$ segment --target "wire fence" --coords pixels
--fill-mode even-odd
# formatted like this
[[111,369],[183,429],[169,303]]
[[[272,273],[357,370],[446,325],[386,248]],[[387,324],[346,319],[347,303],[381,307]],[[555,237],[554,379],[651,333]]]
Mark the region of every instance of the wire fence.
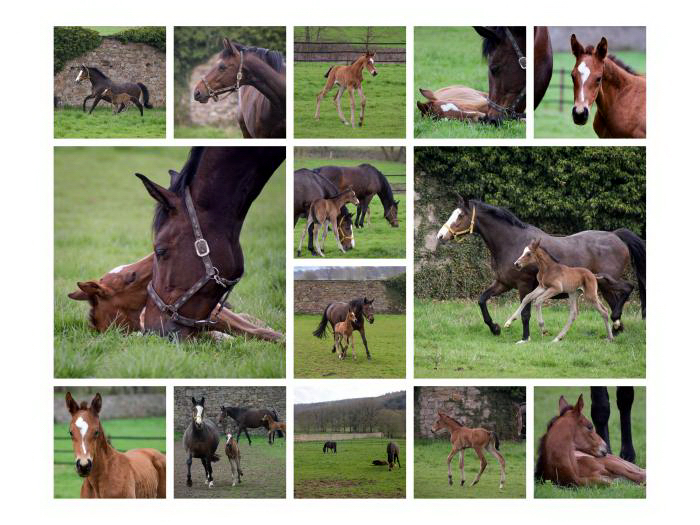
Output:
[[[118,440],[128,440],[151,441],[165,441],[165,436],[109,436],[110,442]],[[54,450],[54,454],[72,454],[74,453],[73,449],[62,449],[58,448]],[[66,465],[71,466],[75,465],[75,461],[62,461],[54,460],[53,465]],[[72,439],[68,436],[64,437],[55,436],[53,440],[64,441],[69,441]],[[120,452],[125,452],[129,449],[120,450],[122,449],[116,449]],[[166,450],[159,450],[161,453],[166,454]]]
[[356,60],[360,54],[369,50],[375,53],[374,59],[376,63],[406,63],[406,55],[405,42],[373,42],[369,43],[363,42],[294,42],[294,61],[299,62],[330,62],[350,64]]
[[[571,104],[565,100],[565,89],[571,89],[572,85],[571,82],[567,83],[566,80],[570,75],[570,71],[565,69],[558,69],[553,72],[552,79],[548,88],[547,93],[553,93],[553,89],[558,91],[558,97],[546,96],[541,100],[540,104],[550,106],[557,106],[559,112],[564,112],[567,107]],[[558,83],[551,83],[558,79]]]

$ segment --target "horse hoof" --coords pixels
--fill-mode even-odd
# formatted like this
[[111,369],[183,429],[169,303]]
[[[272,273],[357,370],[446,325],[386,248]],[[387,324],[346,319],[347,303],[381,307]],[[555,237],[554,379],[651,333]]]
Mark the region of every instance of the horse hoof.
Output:
[[518,341],[515,343],[516,345],[523,344],[529,342],[529,338],[527,339],[522,339]]
[[371,355],[367,354],[367,360],[371,360],[371,358],[372,360]]
[[498,323],[494,323],[491,328],[492,335],[499,336],[501,332],[501,328],[499,324]]
[[508,320],[505,324],[504,322],[504,328],[506,329],[510,328],[511,324],[510,320],[509,322]]
[[556,343],[560,342],[560,340],[558,337],[556,338],[552,341],[552,343]]
[[452,479],[449,479],[449,485],[453,485],[453,483]]
[[214,486],[214,482],[212,481],[211,480],[208,484],[209,489],[210,488],[213,488]]
[[301,251],[297,251],[297,257],[300,257],[301,255]]
[[191,487],[192,485],[192,481],[191,479],[187,479],[186,483],[188,487]]

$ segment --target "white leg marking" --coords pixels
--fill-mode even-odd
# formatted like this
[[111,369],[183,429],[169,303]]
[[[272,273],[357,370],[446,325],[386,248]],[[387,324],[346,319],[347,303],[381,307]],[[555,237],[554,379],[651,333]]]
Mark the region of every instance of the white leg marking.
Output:
[[452,110],[460,112],[461,111],[455,104],[451,103],[447,103],[440,106],[441,110],[445,112]]
[[579,71],[581,78],[580,97],[580,101],[584,103],[584,86],[590,74],[590,70],[585,62],[581,62],[577,69]]
[[87,454],[85,443],[85,436],[88,430],[88,424],[81,416],[76,420],[75,425],[79,428],[81,436],[81,443],[82,449],[84,454]]

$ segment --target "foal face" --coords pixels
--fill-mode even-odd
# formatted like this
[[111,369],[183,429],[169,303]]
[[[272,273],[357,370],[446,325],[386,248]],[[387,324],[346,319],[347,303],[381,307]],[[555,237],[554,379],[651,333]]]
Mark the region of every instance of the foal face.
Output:
[[97,393],[88,408],[86,401],[78,405],[69,392],[66,392],[66,405],[72,417],[68,430],[71,438],[76,460],[75,464],[77,473],[82,477],[88,476],[92,469],[97,447],[97,441],[100,435],[101,428],[99,418],[99,412],[101,408],[101,395]]
[[[573,443],[576,450],[587,453],[596,457],[604,457],[607,453],[607,446],[604,440],[595,432],[593,424],[582,413],[584,402],[581,394],[576,405],[562,416],[562,419],[567,419],[569,424],[573,426]],[[568,404],[562,395],[560,399],[560,410],[564,404],[568,409]]]
[[571,47],[576,61],[571,73],[574,91],[574,105],[572,109],[572,117],[575,124],[580,125],[586,124],[590,112],[590,108],[597,97],[602,84],[605,57],[607,56],[607,42],[604,36],[593,51],[592,46],[585,50],[574,34],[571,35]]
[[206,84],[213,90],[228,88],[236,85],[236,78],[240,68],[241,54],[226,37],[223,42],[224,48],[214,66],[204,77],[206,83],[200,80],[195,86],[193,95],[195,100],[201,103],[207,103],[210,97]]
[[367,52],[365,55],[365,67],[369,73],[373,76],[379,75],[376,69],[375,64],[375,58],[376,52]]
[[535,255],[536,250],[539,248],[540,240],[535,240],[537,241],[532,241],[529,245],[525,247],[523,252],[521,256],[514,262],[514,266],[518,269],[521,269],[531,264],[536,264],[537,262]]
[[443,429],[448,428],[448,427],[445,420],[443,416],[439,412],[438,417],[438,418],[432,426],[431,429],[432,432],[435,433]]

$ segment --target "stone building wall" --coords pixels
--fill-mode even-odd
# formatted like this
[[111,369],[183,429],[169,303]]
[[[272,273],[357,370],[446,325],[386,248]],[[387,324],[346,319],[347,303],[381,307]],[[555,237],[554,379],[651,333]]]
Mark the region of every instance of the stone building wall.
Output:
[[389,290],[382,281],[376,280],[294,280],[294,313],[320,314],[330,302],[339,301],[346,301],[360,297],[366,297],[374,300],[374,309],[376,313],[405,313],[405,298],[401,298],[395,293]]

